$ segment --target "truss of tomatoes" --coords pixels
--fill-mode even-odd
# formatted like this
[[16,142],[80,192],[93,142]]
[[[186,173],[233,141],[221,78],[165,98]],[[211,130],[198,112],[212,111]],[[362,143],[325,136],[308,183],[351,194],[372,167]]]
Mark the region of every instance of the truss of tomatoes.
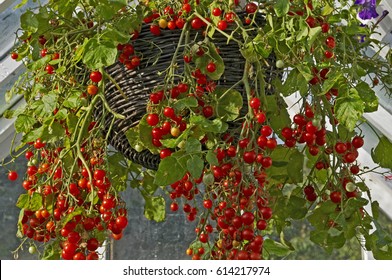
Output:
[[[170,84],[160,85],[150,93],[145,115],[137,126],[126,133],[132,147],[139,152],[145,149],[160,156],[161,161],[154,181],[154,185],[164,185],[173,213],[181,209],[190,223],[196,221],[195,240],[185,252],[194,259],[262,259],[280,245],[270,235],[272,228],[277,225],[282,227],[286,220],[304,218],[312,210],[310,218],[322,233],[335,229],[339,231],[346,230],[349,223],[370,225],[371,219],[363,208],[367,202],[360,196],[368,189],[355,181],[362,169],[356,160],[364,143],[362,135],[345,131],[345,138],[326,128],[328,120],[334,127],[339,125],[332,110],[328,117],[319,114],[326,108],[332,108],[339,95],[339,90],[332,86],[325,95],[325,101],[304,100],[299,112],[287,121],[283,127],[276,126],[272,118],[276,116],[268,108],[278,103],[275,99],[259,95],[253,80],[243,83],[246,89],[242,93],[235,89],[226,88],[216,82],[224,73],[223,60],[213,42],[193,43],[181,54],[186,72],[170,78]],[[47,143],[38,137],[31,142],[25,155],[28,165],[22,186],[26,192],[19,197],[17,204],[21,211],[18,223],[18,236],[31,241],[31,253],[42,243],[45,247],[42,257],[46,259],[96,259],[100,257],[98,250],[109,236],[116,240],[121,239],[128,223],[126,204],[120,197],[111,173],[105,137],[100,130],[101,124],[95,119],[84,122],[86,133],[80,135],[73,164],[66,164],[68,149],[63,142]],[[167,6],[159,10],[149,10],[141,24],[148,24],[152,35],[159,36],[167,30],[190,28],[204,33],[209,23],[223,33],[241,19],[228,3],[215,6],[208,10],[208,15],[187,17],[193,13],[199,1],[184,1],[176,6]],[[309,28],[320,27],[323,51],[317,59],[327,60],[335,58],[336,39],[331,34],[329,24],[310,16],[305,21]],[[136,50],[131,42],[117,45],[118,60],[126,69],[138,71],[143,59],[143,50]],[[91,104],[99,95],[105,74],[95,69],[89,72],[89,79],[80,98]],[[62,56],[45,48],[46,40],[42,35],[38,40],[42,48],[40,56],[49,62],[40,69],[51,78],[57,73],[53,62]],[[312,67],[308,87],[322,86],[328,78],[329,68]],[[244,6],[245,17],[242,22],[245,26],[252,25],[254,15],[260,7],[251,1]],[[293,201],[281,195],[287,185],[299,183],[304,183],[292,193]],[[323,187],[318,186],[317,177],[323,177],[330,170],[335,170]],[[310,175],[304,181],[303,174],[304,156],[299,149],[306,154]],[[58,121],[68,137],[72,137],[72,130],[65,121]],[[303,10],[289,11],[288,16],[303,17]],[[9,181],[18,180],[18,174],[11,170],[8,174]],[[235,122],[239,126],[229,131],[227,122]],[[139,40],[138,30],[132,32],[132,40]],[[279,69],[285,65],[281,60],[275,64]],[[244,116],[240,112],[244,105],[248,109]],[[12,53],[12,59],[19,59],[18,53]],[[313,10],[310,0],[308,9]],[[53,115],[60,113],[56,108]],[[319,240],[321,246],[326,240]],[[239,1],[233,1],[236,7]],[[82,105],[73,111],[82,109]]]

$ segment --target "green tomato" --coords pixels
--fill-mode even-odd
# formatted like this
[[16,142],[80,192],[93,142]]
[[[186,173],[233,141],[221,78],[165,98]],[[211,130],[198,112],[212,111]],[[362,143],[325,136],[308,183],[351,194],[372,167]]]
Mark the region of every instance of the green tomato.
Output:
[[212,185],[214,182],[214,177],[212,173],[206,173],[205,175],[204,173],[203,179],[203,183],[206,185]]
[[35,254],[36,252],[37,251],[35,246],[30,246],[28,249],[29,253],[31,254]]
[[143,150],[143,146],[139,144],[136,144],[134,148],[137,152],[141,152]]
[[27,165],[30,166],[34,166],[38,164],[38,160],[36,158],[32,158],[32,160],[31,158]]
[[346,184],[346,189],[348,192],[352,192],[356,190],[356,185],[354,183],[350,182]]
[[283,68],[285,64],[283,60],[277,60],[276,63],[276,67],[279,68]]

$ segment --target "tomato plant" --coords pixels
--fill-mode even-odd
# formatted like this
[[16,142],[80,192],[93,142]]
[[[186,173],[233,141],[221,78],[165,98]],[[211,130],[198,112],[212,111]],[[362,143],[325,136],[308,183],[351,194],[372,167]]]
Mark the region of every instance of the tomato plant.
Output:
[[[121,240],[128,224],[127,205],[120,194],[129,186],[140,191],[145,201],[145,218],[159,222],[164,220],[166,202],[172,212],[181,211],[195,227],[195,240],[185,253],[195,259],[263,259],[278,251],[281,257],[293,251],[281,234],[292,220],[307,219],[313,226],[312,241],[329,251],[340,248],[348,240],[362,235],[366,241],[365,247],[379,258],[392,258],[392,245],[377,222],[377,216],[364,209],[369,204],[376,214],[378,203],[371,200],[363,175],[369,172],[358,159],[365,142],[360,126],[363,114],[376,111],[378,104],[374,84],[381,85],[390,94],[391,62],[376,57],[368,58],[366,50],[370,43],[383,47],[382,43],[370,38],[377,26],[361,26],[355,12],[362,5],[343,1],[337,7],[329,1],[288,0],[255,2],[251,1],[142,1],[135,6],[129,1],[100,1],[94,7],[91,1],[60,1],[46,3],[39,14],[29,10],[21,17],[22,29],[11,57],[26,64],[26,72],[7,95],[23,94],[28,105],[22,109],[7,112],[6,116],[16,118],[15,129],[22,136],[21,153],[28,161],[22,185],[25,191],[15,204],[21,209],[17,236],[30,242],[43,259],[99,259],[98,248],[107,240]],[[168,67],[158,73],[159,77],[153,87],[133,99],[145,99],[144,113],[130,129],[118,128],[117,121],[135,117],[118,113],[108,94],[110,87],[118,89],[117,100],[127,100],[130,88],[122,84],[133,72],[151,82],[144,74],[145,67],[161,63],[170,56]],[[122,129],[131,150],[157,156],[160,161],[155,170],[138,165],[119,151],[108,149],[117,129]],[[392,152],[392,143],[382,136],[373,153],[374,162],[390,171],[392,160],[383,155]],[[298,109],[291,116],[285,98],[297,96]],[[167,50],[158,46],[174,33],[178,35]],[[148,49],[139,47],[139,42],[148,42],[157,55],[146,55]],[[120,74],[123,80],[117,80],[110,69],[114,66]],[[7,175],[12,182],[19,176],[11,170]],[[276,232],[281,236],[281,243],[273,237]],[[382,237],[382,246],[376,241]],[[158,188],[166,195],[158,194]],[[373,223],[378,225],[372,232]]]

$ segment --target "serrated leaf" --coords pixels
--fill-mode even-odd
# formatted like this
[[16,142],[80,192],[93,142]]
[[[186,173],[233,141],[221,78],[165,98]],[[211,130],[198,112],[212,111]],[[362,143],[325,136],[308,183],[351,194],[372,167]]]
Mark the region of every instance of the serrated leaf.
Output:
[[139,131],[139,138],[143,145],[144,146],[149,149],[152,153],[156,153],[157,151],[157,147],[153,145],[152,140],[152,130],[153,128],[147,123],[146,118],[147,120],[147,115],[145,115],[140,121],[137,127]]
[[59,242],[53,242],[55,243],[48,244],[44,247],[44,251],[41,259],[44,260],[59,260],[60,258],[61,247],[60,246],[58,243]]
[[56,107],[58,97],[59,96],[54,93],[50,93],[44,95],[41,100],[42,100],[43,104],[44,104],[43,109],[46,114],[51,114],[54,110]]
[[166,215],[165,206],[165,202],[164,198],[160,196],[152,197],[148,196],[144,196],[145,202],[144,211],[144,215],[147,219],[152,220],[157,222],[161,222],[165,220],[165,213]]
[[47,56],[41,58],[28,65],[28,68],[33,71],[36,70],[38,70],[42,68],[48,64],[51,59],[51,56],[47,55]]
[[333,88],[334,86],[339,80],[342,77],[342,73],[339,71],[329,71],[327,75],[327,79],[323,82],[322,91],[322,95],[326,94],[329,90]]
[[80,107],[82,103],[80,96],[81,96],[81,92],[77,91],[73,91],[67,98],[63,103],[63,106],[67,108],[74,109]]
[[301,219],[305,217],[308,212],[308,210],[306,206],[307,202],[303,197],[291,196],[288,201],[286,209],[292,219],[300,220]]
[[212,166],[216,166],[219,165],[219,162],[215,153],[211,150],[209,150],[206,155],[206,159],[208,163]]
[[179,180],[184,176],[187,171],[187,162],[190,156],[183,156],[183,153],[179,152],[171,154],[172,155],[161,160],[155,177],[154,184],[164,186],[169,185]]
[[115,46],[106,42],[100,42],[95,38],[91,38],[84,47],[83,61],[89,69],[98,69],[102,67],[109,66],[115,63],[117,55],[117,50]]
[[290,1],[288,0],[277,0],[276,4],[274,5],[274,9],[276,14],[278,17],[282,17],[288,13],[290,5]]
[[267,239],[265,239],[263,243],[263,252],[264,250],[269,254],[274,255],[280,257],[284,257],[291,253],[292,252],[289,247],[273,240],[269,238]]
[[350,131],[354,130],[355,126],[362,116],[364,112],[364,104],[362,100],[359,96],[357,91],[355,89],[351,89],[349,95],[347,96],[337,98],[335,104],[335,115],[339,122],[345,126]]
[[303,178],[303,173],[304,155],[295,149],[290,149],[283,146],[279,146],[274,149],[270,155],[273,163],[271,167],[266,170],[266,172],[270,178],[278,182],[295,183],[302,182]]
[[239,115],[241,109],[243,105],[243,98],[239,91],[232,89],[226,89],[218,86],[214,92],[218,97],[216,109],[216,115],[224,121],[232,121],[236,119]]
[[14,125],[15,125],[15,129],[17,133],[28,133],[33,127],[36,123],[37,122],[36,119],[28,115],[24,114],[20,114],[17,118]]
[[375,220],[378,220],[379,218],[380,209],[379,204],[377,201],[374,201],[371,203],[372,215]]
[[201,152],[202,147],[201,146],[201,142],[198,140],[194,138],[188,138],[185,144],[185,151],[190,154],[194,153]]
[[190,121],[190,123],[196,125],[200,126],[201,129],[206,132],[221,133],[225,132],[228,128],[228,124],[219,119],[210,120],[200,115],[196,116],[191,116]]
[[155,193],[159,186],[155,184],[154,183],[155,174],[153,174],[153,175],[148,172],[144,172],[143,174],[143,178],[141,179],[140,183],[143,189],[147,194],[151,196]]
[[85,211],[83,207],[81,207],[77,206],[71,213],[67,214],[65,218],[62,218],[61,223],[63,226],[67,224],[70,221],[76,216],[81,215]]
[[44,129],[43,135],[42,135],[41,139],[46,142],[50,143],[54,143],[60,140],[64,139],[65,133],[65,131],[63,127],[60,123],[56,122],[51,123],[49,120],[48,122],[43,125]]
[[383,136],[382,136],[378,144],[375,149],[372,149],[371,153],[373,161],[378,164],[382,167],[391,169],[392,171],[392,156],[391,158],[392,150],[392,144],[387,137]]
[[347,218],[354,214],[354,213],[359,211],[359,209],[365,206],[368,202],[369,201],[363,198],[351,198],[347,200],[344,207],[343,212]]
[[123,44],[128,43],[131,37],[129,34],[129,32],[126,34],[116,29],[111,29],[113,28],[106,30],[102,33],[101,38],[101,40],[108,41],[115,45],[119,44]]
[[309,82],[313,77],[313,75],[310,68],[308,66],[302,65],[298,65],[297,68],[298,70],[306,81]]
[[198,155],[194,155],[190,157],[187,162],[187,168],[193,178],[200,178],[204,169],[204,163],[203,159],[199,156]]
[[110,181],[112,185],[115,189],[116,191],[120,192],[125,190],[127,185],[126,185],[128,177],[127,161],[123,155],[123,154],[117,152],[107,157],[108,159],[108,170]]
[[30,131],[31,132],[26,133],[22,138],[22,143],[27,143],[35,141],[38,138],[42,137],[42,136],[44,133],[44,127],[42,126],[40,127],[35,129]]
[[[205,45],[208,47],[208,54],[210,55],[197,56],[194,60],[197,68],[199,68],[202,72],[202,73],[207,75],[210,79],[215,80],[219,80],[225,70],[225,66],[224,62],[222,58],[217,51],[215,44],[210,41],[207,41]],[[211,72],[207,71],[207,65],[211,62],[215,63],[216,68],[214,72]],[[198,50],[199,46],[195,45]]]
[[40,210],[43,204],[43,200],[41,195],[37,193],[33,193],[31,196],[28,194],[21,194],[18,199],[16,205],[18,208],[33,211],[35,211]]
[[30,10],[28,10],[20,16],[20,21],[22,29],[23,29],[32,33],[34,33],[38,31],[39,23],[37,16]]
[[198,106],[198,102],[196,98],[192,96],[190,97],[182,98],[175,102],[173,106],[177,111],[180,111],[185,109],[186,108],[193,108]]
[[318,35],[320,34],[322,30],[320,26],[316,26],[318,27],[311,28],[309,29],[308,38],[309,36],[308,41],[309,46],[311,46],[316,39],[318,39]]
[[379,103],[378,98],[374,91],[368,84],[364,82],[360,82],[355,88],[357,91],[365,106],[364,108],[364,112],[373,112],[377,111]]

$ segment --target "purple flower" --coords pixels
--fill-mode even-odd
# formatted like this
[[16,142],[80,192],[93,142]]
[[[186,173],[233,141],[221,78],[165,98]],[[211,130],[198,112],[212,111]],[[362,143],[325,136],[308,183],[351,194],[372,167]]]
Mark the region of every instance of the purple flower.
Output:
[[359,18],[360,18],[363,20],[367,20],[378,17],[379,16],[377,12],[376,11],[376,0],[356,0],[354,4],[357,5],[361,5],[362,7],[362,8],[358,14]]

